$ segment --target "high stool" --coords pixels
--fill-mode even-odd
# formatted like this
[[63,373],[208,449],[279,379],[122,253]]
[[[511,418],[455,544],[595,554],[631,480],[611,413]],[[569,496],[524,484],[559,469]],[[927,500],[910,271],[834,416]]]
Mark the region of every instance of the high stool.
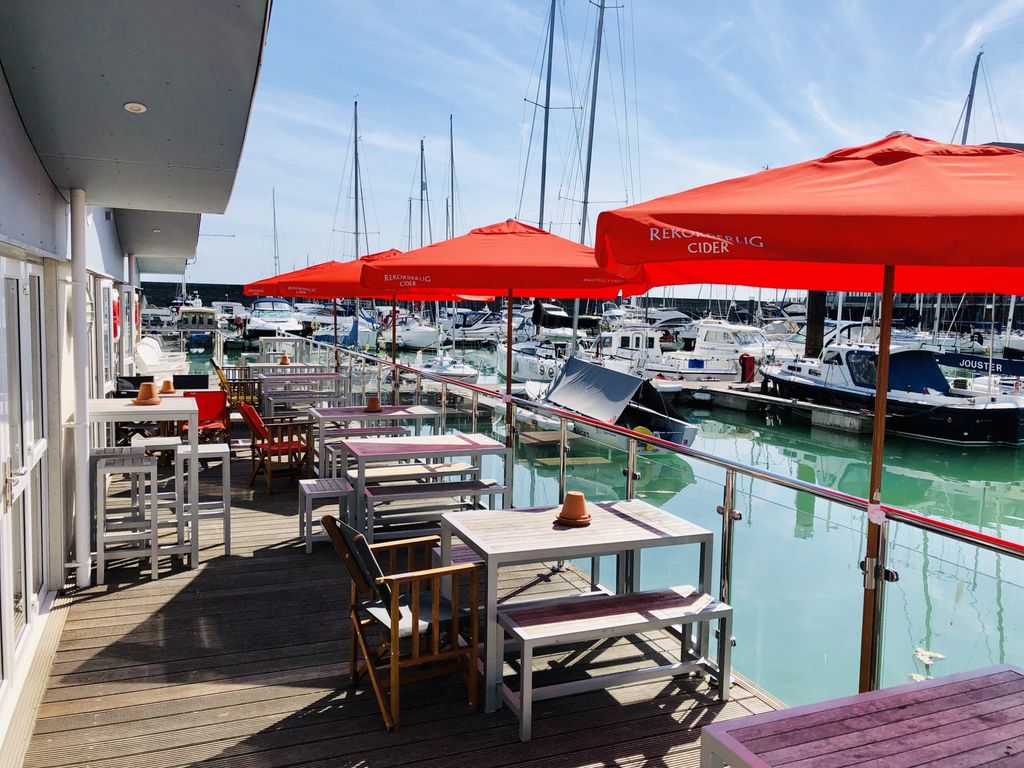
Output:
[[136,434],[131,439],[131,447],[141,449],[148,453],[159,454],[169,453],[169,459],[166,464],[170,464],[177,446],[181,444],[181,439],[176,436],[159,436],[149,437]]
[[312,510],[316,501],[337,500],[339,507],[344,502],[344,513],[339,513],[341,520],[348,521],[354,489],[347,480],[340,478],[321,478],[319,479],[303,479],[299,481],[299,537],[305,539],[305,549],[307,554],[311,553],[314,539],[327,539],[326,534],[314,535]]
[[[157,458],[141,455],[126,454],[97,458],[95,477],[97,585],[105,582],[105,560],[126,557],[150,557],[151,578],[158,579],[158,547]],[[129,507],[115,511],[107,509],[107,481],[111,475],[126,475],[131,485],[131,502]],[[123,544],[136,545],[108,550],[110,544],[118,545]]]
[[[193,454],[190,444],[180,444],[176,446],[175,461],[176,517],[178,525],[178,541],[182,544],[185,524],[184,508],[186,501],[187,488],[185,463],[195,457],[200,461],[211,459],[221,461],[222,479],[222,500],[199,501],[198,519],[221,518],[223,523],[223,534],[225,554],[231,555],[231,526],[230,521],[231,511],[230,446],[225,443],[207,443],[199,445],[197,454]],[[193,553],[198,556],[198,520],[190,521],[190,541]]]

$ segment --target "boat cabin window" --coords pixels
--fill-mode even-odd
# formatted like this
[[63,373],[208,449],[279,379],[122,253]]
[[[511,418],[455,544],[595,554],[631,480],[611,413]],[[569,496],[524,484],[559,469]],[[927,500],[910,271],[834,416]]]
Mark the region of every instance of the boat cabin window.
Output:
[[598,340],[598,348],[601,349],[612,348],[614,340],[611,335],[601,335]]
[[709,330],[705,337],[706,341],[710,343],[733,344],[733,339],[730,333],[718,330]]
[[877,371],[876,366],[876,354],[872,351],[852,351],[847,354],[847,362],[853,383],[858,386],[873,389],[876,384]]
[[653,336],[646,338],[646,345],[647,349],[653,349],[655,345],[655,338]]
[[825,351],[822,362],[828,365],[842,365],[842,355],[833,350]]
[[620,339],[620,348],[626,349],[630,348],[630,336],[621,336]]
[[761,333],[754,331],[745,331],[735,333],[735,342],[741,345],[756,345],[766,343],[766,339]]

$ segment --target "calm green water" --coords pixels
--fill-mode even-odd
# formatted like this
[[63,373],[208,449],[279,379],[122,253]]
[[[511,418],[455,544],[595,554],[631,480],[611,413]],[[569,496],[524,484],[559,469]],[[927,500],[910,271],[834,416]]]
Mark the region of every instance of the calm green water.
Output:
[[[735,668],[792,706],[855,692],[857,687],[862,581],[858,565],[864,553],[865,516],[852,509],[741,477],[735,501],[744,518],[736,525],[732,601],[735,611]],[[890,564],[901,577],[887,589],[884,643],[884,684],[893,685],[909,681],[912,675],[939,676],[1004,662],[1024,665],[1024,564],[898,524],[890,524]],[[1021,452],[1012,449],[966,450],[892,437],[887,442],[883,495],[884,502],[1008,539],[1024,542],[1024,493],[1020,481],[1024,464]],[[697,449],[860,496],[867,494],[870,444],[868,438],[814,429],[802,422],[781,423],[726,410],[683,412],[700,426]],[[721,502],[724,472],[700,462],[649,453],[640,457],[639,497],[717,532],[722,523],[714,508]],[[625,453],[575,439],[570,455],[569,490],[583,490],[590,499],[617,498],[624,494]],[[554,505],[558,495],[556,446],[518,446],[514,493],[516,506]],[[640,569],[644,588],[697,582],[696,548],[646,551]],[[481,384],[496,384],[494,353],[484,349],[455,352],[482,370]],[[502,477],[498,461],[484,465],[487,476]],[[927,666],[918,649],[944,655]],[[607,558],[601,570],[606,583],[615,572]]]

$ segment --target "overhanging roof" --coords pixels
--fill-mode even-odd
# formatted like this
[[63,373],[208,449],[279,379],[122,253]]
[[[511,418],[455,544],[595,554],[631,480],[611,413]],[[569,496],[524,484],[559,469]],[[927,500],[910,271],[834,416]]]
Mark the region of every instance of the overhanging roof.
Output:
[[[59,189],[83,188],[89,205],[158,211],[222,213],[228,202],[243,145],[270,12],[270,0],[232,0],[226,3],[201,0],[79,0],[71,2],[4,0],[0,5],[0,62],[27,133],[48,174]],[[148,107],[144,114],[131,114],[123,108],[126,102],[140,102]]]
[[188,259],[195,256],[199,232],[200,214],[127,210],[115,210],[115,224],[123,252],[135,255],[137,270],[142,273],[181,274],[184,270]]

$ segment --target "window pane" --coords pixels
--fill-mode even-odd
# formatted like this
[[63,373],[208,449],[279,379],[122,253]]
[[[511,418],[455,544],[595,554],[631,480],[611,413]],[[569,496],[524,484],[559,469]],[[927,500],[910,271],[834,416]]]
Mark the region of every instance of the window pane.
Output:
[[31,394],[33,418],[31,439],[37,440],[46,436],[45,411],[45,400],[43,370],[41,280],[39,276],[30,276],[29,281],[29,334],[32,388]]
[[38,462],[32,472],[32,480],[30,490],[30,505],[31,509],[30,522],[30,530],[32,561],[32,580],[31,585],[33,594],[39,594],[42,590],[44,578],[44,556],[43,547],[44,535],[43,531],[45,502],[44,495],[46,491],[43,481],[43,462]]
[[24,495],[20,495],[12,504],[11,515],[12,546],[13,560],[13,576],[12,581],[14,614],[13,619],[14,643],[18,643],[26,622],[25,569],[25,541],[24,537],[25,525],[25,516]]
[[9,427],[9,452],[12,471],[22,468],[24,459],[24,430],[22,404],[20,350],[20,328],[18,282],[15,278],[5,278],[4,283],[5,330],[6,336],[6,384],[8,403]]

